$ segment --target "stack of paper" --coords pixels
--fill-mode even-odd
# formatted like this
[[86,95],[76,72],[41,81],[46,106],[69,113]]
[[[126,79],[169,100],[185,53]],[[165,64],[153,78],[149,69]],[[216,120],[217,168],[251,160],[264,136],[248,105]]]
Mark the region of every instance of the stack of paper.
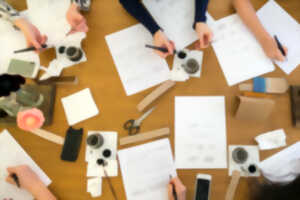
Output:
[[175,178],[177,175],[176,170],[173,162],[173,158],[169,141],[168,139],[163,139],[158,141],[122,150],[121,149],[118,153],[121,169],[123,177],[123,181],[125,188],[127,199],[134,200],[168,200],[168,184],[170,180],[170,176]]
[[141,24],[137,24],[119,32],[106,36],[106,40],[113,58],[115,64],[119,74],[127,95],[132,95],[139,92],[154,86],[168,80],[170,71],[169,70],[167,62],[163,59],[156,55],[152,49],[145,48],[145,44],[152,44],[152,36]]
[[224,97],[175,97],[175,158],[177,168],[186,169],[192,169],[203,168],[207,169],[216,168],[227,168],[226,128],[225,107],[225,101]]
[[247,28],[242,21],[239,16],[235,14],[221,19],[215,22],[213,27],[214,35],[213,47],[214,49],[220,65],[226,78],[228,85],[231,86],[241,82],[245,81],[272,71],[275,69],[273,64],[271,60],[266,56],[262,48],[250,31]]
[[35,172],[45,185],[50,185],[51,181],[49,178],[38,166],[22,148],[10,134],[6,129],[0,135],[0,155],[1,159],[0,166],[0,199],[13,199],[32,200],[35,198],[24,189],[20,189],[13,185],[9,184],[5,181],[6,177],[8,176],[7,167],[11,167],[21,165],[27,165]]
[[282,8],[274,1],[268,1],[257,13],[258,17],[265,28],[272,36],[276,35],[281,43],[288,48],[288,53],[285,62],[275,62],[285,73],[290,74],[300,63],[300,27],[297,21],[294,19]]

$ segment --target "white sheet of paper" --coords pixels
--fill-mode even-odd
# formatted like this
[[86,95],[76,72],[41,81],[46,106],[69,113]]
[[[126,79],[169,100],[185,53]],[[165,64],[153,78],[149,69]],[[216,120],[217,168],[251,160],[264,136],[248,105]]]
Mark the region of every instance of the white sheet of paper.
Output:
[[131,148],[120,150],[118,153],[125,190],[127,199],[134,200],[168,200],[168,191],[167,186],[170,180],[170,176],[175,177],[177,176],[176,169],[173,160],[170,143],[168,139],[162,139],[160,140]]
[[153,50],[145,47],[146,44],[152,44],[152,36],[141,24],[137,24],[118,32],[108,35],[105,37],[114,61],[115,65],[117,69],[122,82],[125,89],[126,94],[129,96],[154,86],[168,80],[170,72],[166,61],[155,54]]
[[[99,166],[97,163],[97,159],[93,159],[88,162],[87,171],[87,177],[105,177],[105,175],[104,171],[103,166]],[[109,177],[114,177],[118,176],[118,161],[116,160],[107,160],[108,164],[105,168],[106,172]]]
[[16,54],[13,51],[23,49],[27,47],[26,41],[22,32],[15,29],[13,27],[11,23],[2,19],[0,19],[0,34],[1,32],[0,42],[1,46],[0,47],[0,74],[5,73],[7,72],[9,64],[11,59],[17,59],[26,61],[30,61],[36,63],[37,68],[38,67],[40,66],[40,61],[39,57],[36,53],[32,52],[28,52]]
[[272,62],[265,54],[262,48],[250,31],[246,27],[238,15],[234,14],[216,21],[212,27],[214,34],[214,40],[212,44],[220,65],[221,69],[222,69],[228,84],[230,86],[264,74],[273,71],[275,68]]
[[261,22],[265,28],[270,34],[272,36],[276,35],[281,43],[288,48],[288,52],[286,61],[282,62],[275,61],[276,63],[286,74],[290,74],[300,63],[300,27],[297,21],[293,18],[279,5],[274,1],[268,1],[262,8],[258,10],[257,14]]
[[[195,0],[143,0],[143,3],[147,9],[162,28],[170,40],[174,42],[177,49],[182,49],[193,43],[198,38],[196,33],[193,28],[195,13]],[[210,25],[215,21],[207,12],[207,24]]]
[[[258,166],[260,161],[259,155],[259,151],[258,146],[252,145],[230,145],[229,148],[229,171],[228,169],[229,176],[232,176],[233,171],[237,170],[241,172],[241,176],[244,177],[259,177],[260,175],[260,173],[258,169],[257,169],[256,173],[252,174],[250,174],[247,172],[244,171],[247,170],[248,166],[253,164],[256,166]],[[246,162],[242,164],[239,164],[234,161],[232,157],[232,152],[238,147],[244,148],[248,153],[248,158]]]
[[286,146],[286,135],[283,129],[280,129],[276,130],[262,134],[254,138],[259,145],[260,150],[268,150],[272,149]]
[[17,199],[28,200],[33,200],[34,198],[30,193],[23,189],[20,189],[13,185],[8,184],[5,180],[8,175],[7,168],[8,167],[22,165],[27,165],[37,174],[44,184],[48,186],[52,182],[49,178],[30,157],[17,142],[10,134],[6,129],[0,135],[0,155],[1,159],[0,168],[0,199],[12,199],[19,200]]
[[90,90],[91,89],[87,88],[85,89],[80,91],[76,93],[61,99],[67,119],[69,125],[71,126],[75,124],[97,115],[98,115],[99,111],[96,104],[95,103]]
[[296,143],[266,159],[266,160],[262,161],[259,166],[264,176],[271,181],[277,183],[286,183],[294,180],[300,173],[300,142]]
[[93,198],[98,197],[102,195],[102,178],[101,178],[95,177],[97,178],[92,178],[88,179],[87,184],[87,192],[91,193],[91,194]]
[[204,169],[221,168],[227,168],[226,127],[225,102],[225,98],[220,96],[216,96],[214,97],[175,97],[175,160],[177,169],[196,169],[200,168]]

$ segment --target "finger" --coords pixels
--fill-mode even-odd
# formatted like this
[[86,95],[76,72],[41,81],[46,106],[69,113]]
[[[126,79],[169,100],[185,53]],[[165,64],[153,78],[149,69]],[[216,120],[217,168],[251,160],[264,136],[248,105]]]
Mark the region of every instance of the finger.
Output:
[[174,200],[173,192],[173,188],[172,184],[169,184],[168,187],[168,194],[169,200]]
[[171,43],[171,41],[167,41],[166,43],[165,41],[165,44],[168,50],[168,54],[167,52],[168,55],[172,55],[174,51],[173,47]]
[[277,51],[275,57],[276,60],[281,61],[281,62],[285,60],[285,58],[283,54],[278,50]]
[[14,179],[9,176],[6,177],[6,182],[12,184],[12,185],[16,185],[15,181],[13,180]]
[[213,39],[213,33],[211,31],[208,35],[208,39],[209,43],[211,43]]
[[201,34],[199,38],[199,44],[200,48],[203,48],[204,46],[204,35]]
[[288,50],[287,47],[283,46],[284,51],[286,55],[288,54]]
[[14,167],[9,167],[8,166],[7,171],[9,174],[16,173],[16,168]]
[[163,53],[160,51],[155,50],[154,52],[162,58],[166,58],[168,55],[168,53]]
[[86,23],[86,21],[82,21],[82,23],[81,23],[74,29],[78,32],[85,32],[85,33],[88,31],[88,27]]
[[172,54],[173,54],[175,49],[176,49],[175,44],[173,41],[170,41],[170,42],[172,46],[173,50]]
[[203,44],[204,42],[203,47],[203,48],[207,48],[209,45],[209,37],[206,33],[203,38],[204,38],[203,42],[204,40]]
[[41,44],[45,44],[47,42],[48,38],[46,35],[44,35],[42,36],[42,40]]
[[41,49],[41,46],[39,42],[38,41],[34,39],[34,40],[31,41],[31,43],[37,50],[37,51]]
[[200,42],[198,40],[195,44],[195,48],[196,50],[200,50]]

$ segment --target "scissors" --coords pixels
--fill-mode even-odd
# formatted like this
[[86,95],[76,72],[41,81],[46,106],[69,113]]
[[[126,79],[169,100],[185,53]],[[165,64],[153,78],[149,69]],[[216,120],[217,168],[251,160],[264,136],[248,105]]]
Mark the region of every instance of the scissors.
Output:
[[154,106],[153,108],[152,108],[142,115],[139,119],[135,120],[132,119],[125,122],[124,127],[125,130],[128,130],[129,134],[130,135],[134,135],[138,134],[140,130],[140,126],[143,120],[147,118],[152,112],[155,108]]

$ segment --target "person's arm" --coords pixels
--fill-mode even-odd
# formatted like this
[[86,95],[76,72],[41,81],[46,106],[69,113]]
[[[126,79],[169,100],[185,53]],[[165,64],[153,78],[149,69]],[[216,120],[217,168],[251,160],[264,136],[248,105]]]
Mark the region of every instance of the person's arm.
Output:
[[210,44],[212,41],[213,35],[212,31],[206,23],[207,18],[206,17],[206,13],[208,5],[209,0],[195,0],[195,19],[193,27],[197,33],[199,41],[196,44],[196,49],[201,50],[199,49],[207,48]]
[[139,0],[119,0],[122,5],[127,11],[129,13],[145,26],[151,33],[153,35],[160,29],[159,25],[158,25],[149,12],[142,4]]
[[12,176],[14,173],[17,177],[21,188],[22,188],[26,190],[32,194],[35,198],[37,200],[55,200],[57,199],[50,191],[47,187],[33,171],[26,165],[20,165],[22,166],[10,167],[7,170],[9,174],[9,176],[5,179],[8,183],[16,185],[16,183]]
[[206,13],[209,0],[195,0],[195,21],[194,26],[199,22],[206,23]]
[[177,191],[176,192],[176,194],[177,200],[186,200],[186,188],[183,184],[178,177],[171,179],[168,185],[168,194],[169,200],[175,200],[173,190]]
[[14,24],[15,20],[20,19],[18,18],[22,18],[21,17],[18,11],[16,10],[11,6],[3,0],[0,0],[0,18],[2,18],[9,21]]
[[[233,0],[233,4],[237,12],[243,21],[246,25],[251,31],[262,46],[267,56],[273,59],[276,59],[282,61],[285,59],[284,57],[278,48],[275,40],[264,28],[256,14],[256,12],[251,3],[250,0]],[[287,50],[285,47],[285,51],[287,52]]]

